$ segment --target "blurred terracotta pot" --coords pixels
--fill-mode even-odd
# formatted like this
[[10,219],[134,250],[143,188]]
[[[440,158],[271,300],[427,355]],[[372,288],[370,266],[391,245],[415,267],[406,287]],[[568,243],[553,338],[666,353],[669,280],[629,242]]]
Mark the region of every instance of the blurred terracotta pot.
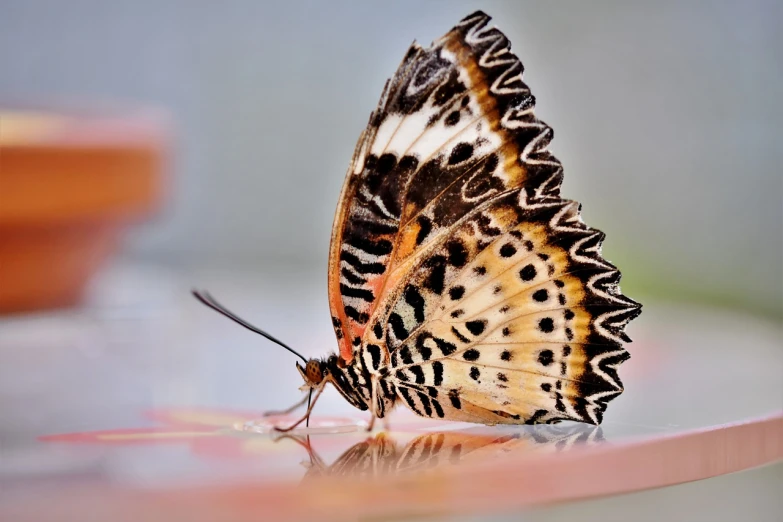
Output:
[[161,199],[166,140],[162,119],[139,115],[112,117],[78,116],[0,111],[0,313],[70,305],[78,302],[90,277],[115,250],[123,228],[153,211]]

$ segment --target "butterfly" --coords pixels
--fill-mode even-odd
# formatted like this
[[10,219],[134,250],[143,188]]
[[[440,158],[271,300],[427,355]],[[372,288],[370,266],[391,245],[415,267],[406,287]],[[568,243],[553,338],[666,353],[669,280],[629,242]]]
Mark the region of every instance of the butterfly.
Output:
[[392,78],[386,82],[380,101],[359,139],[343,185],[333,225],[328,266],[328,297],[339,352],[324,359],[307,359],[273,337],[234,316],[207,294],[195,292],[202,302],[292,351],[305,363],[295,363],[309,394],[287,412],[308,403],[305,415],[284,432],[307,420],[319,396],[330,383],[354,407],[371,413],[369,428],[401,403],[423,417],[488,424],[539,424],[568,420],[600,424],[608,402],[624,391],[616,367],[630,356],[622,344],[630,341],[623,328],[641,312],[641,305],[619,292],[620,271],[600,255],[604,234],[582,223],[579,203],[560,198],[563,166],[547,149],[553,135],[552,129],[534,115],[535,99],[522,79],[523,65],[511,51],[508,37],[489,23],[491,17],[479,11],[469,15],[427,49],[413,42]]

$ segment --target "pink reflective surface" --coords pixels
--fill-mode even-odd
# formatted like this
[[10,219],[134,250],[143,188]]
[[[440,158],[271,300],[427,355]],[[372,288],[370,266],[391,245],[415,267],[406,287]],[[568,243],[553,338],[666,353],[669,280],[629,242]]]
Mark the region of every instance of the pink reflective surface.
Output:
[[0,319],[0,397],[4,419],[0,433],[4,457],[0,461],[0,514],[39,520],[82,520],[87,513],[103,513],[119,519],[170,519],[174,514],[205,520],[229,512],[238,520],[257,520],[260,513],[282,519],[299,517],[362,516],[484,512],[652,488],[715,476],[780,460],[783,456],[783,432],[780,331],[775,325],[714,310],[694,310],[650,302],[632,330],[631,359],[620,368],[627,391],[610,405],[602,427],[565,423],[554,426],[492,427],[422,420],[401,408],[390,418],[390,430],[372,433],[346,428],[368,420],[331,390],[316,407],[312,426],[342,433],[281,436],[244,429],[267,409],[285,407],[299,398],[299,380],[290,355],[208,311],[187,296],[192,282],[208,287],[223,303],[314,357],[334,345],[320,278],[285,274],[273,279],[251,274],[221,273],[175,274],[134,269],[108,274],[96,288],[90,305],[82,309]]

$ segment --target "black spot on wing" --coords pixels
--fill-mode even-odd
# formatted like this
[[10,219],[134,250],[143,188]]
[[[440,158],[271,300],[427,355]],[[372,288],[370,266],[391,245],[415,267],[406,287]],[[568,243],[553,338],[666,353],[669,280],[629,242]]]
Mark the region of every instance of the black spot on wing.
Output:
[[365,394],[365,388],[360,380],[355,368],[354,365],[348,365],[345,369],[349,377],[350,377],[353,390],[360,394],[364,399],[369,398],[369,394]]
[[519,275],[522,280],[526,282],[531,281],[536,277],[536,269],[532,264],[528,264],[520,270]]
[[548,291],[545,289],[540,289],[535,292],[534,292],[532,296],[534,301],[541,302],[546,302],[548,299]]
[[471,348],[463,353],[463,359],[467,361],[476,361],[480,357],[480,353],[478,350]]
[[361,288],[357,288],[351,287],[341,283],[339,287],[341,295],[345,297],[353,297],[361,299],[368,302],[373,302],[375,298],[372,292],[369,290]]
[[446,266],[446,258],[442,256],[438,255],[432,257],[425,262],[425,266],[430,270],[426,280],[425,281],[425,287],[429,289],[436,294],[441,295],[444,289]]
[[[351,230],[347,231],[346,236],[349,237],[352,235],[373,236],[380,236],[397,232],[398,226],[360,217],[355,214],[349,216]],[[342,251],[343,259],[348,252]],[[373,214],[365,215],[369,218]]]
[[390,240],[385,239],[371,240],[365,237],[353,236],[346,241],[351,246],[372,255],[381,256],[391,253],[393,246]]
[[551,317],[547,317],[541,319],[538,324],[539,330],[545,333],[549,333],[553,332],[554,328],[554,322]]
[[366,283],[366,279],[363,278],[356,275],[346,268],[344,266],[341,270],[341,276],[347,281],[352,284],[356,285],[360,285]]
[[342,251],[341,254],[341,260],[349,264],[354,270],[360,274],[383,274],[385,270],[385,266],[381,263],[374,262],[372,263],[364,263],[357,257],[350,252]]
[[439,386],[443,383],[443,364],[439,361],[435,361],[432,365],[434,377],[434,385]]
[[419,354],[424,361],[428,361],[431,357],[432,353],[432,349],[425,345],[425,341],[431,336],[425,332],[417,336],[416,343],[416,347]]
[[452,300],[457,300],[461,299],[464,294],[465,290],[464,286],[458,285],[449,289],[449,295]]
[[[435,412],[439,418],[444,418],[445,414],[443,409],[439,402],[436,399],[432,399],[431,401],[433,409],[435,410]],[[442,438],[442,433],[441,436]]]
[[418,397],[424,409],[426,416],[431,417],[432,415],[432,410],[430,401],[429,397],[425,394],[421,392],[417,392]]
[[398,164],[398,170],[407,173],[414,171],[418,165],[418,160],[415,156],[411,155],[407,155],[402,157]]
[[411,285],[406,285],[404,292],[404,298],[407,304],[410,305],[414,312],[414,316],[417,322],[420,323],[424,321],[425,301],[421,294],[415,286]]
[[412,355],[408,346],[403,344],[399,351],[400,357],[404,364],[408,365],[413,364],[413,360]]
[[451,326],[451,331],[461,342],[465,343],[469,343],[471,341],[470,340],[459,332],[456,328],[457,327]]
[[[350,365],[345,368],[345,372],[351,380],[351,386],[353,389],[358,391],[361,386],[359,384],[359,375],[356,370],[353,366],[354,365]],[[343,372],[330,372],[334,375],[343,375]]]
[[496,226],[492,226],[492,219],[484,214],[480,214],[476,219],[479,229],[484,235],[492,237],[497,236],[501,234],[502,230]]
[[416,244],[421,245],[431,231],[432,229],[432,223],[430,219],[426,216],[421,216],[417,217],[417,222],[419,226],[419,230],[416,239]]
[[368,344],[366,348],[370,354],[372,359],[372,363],[373,369],[378,370],[381,360],[381,350],[379,346],[374,344]]
[[544,366],[548,366],[552,364],[554,355],[551,350],[542,350],[539,354],[538,358],[538,362]]
[[480,335],[485,329],[487,322],[484,320],[475,320],[464,323],[469,332],[475,336]]
[[555,394],[556,398],[556,402],[555,407],[558,411],[563,412],[567,411],[565,405],[563,401],[563,397],[561,393],[557,393]]
[[448,127],[456,125],[459,122],[460,118],[460,112],[458,111],[453,111],[444,119],[444,124]]
[[401,340],[405,340],[408,336],[408,332],[405,327],[404,322],[402,318],[399,314],[395,313],[391,313],[389,317],[389,323],[391,327],[393,333],[396,339]]
[[365,324],[369,319],[368,314],[361,312],[357,310],[352,306],[349,305],[344,307],[344,311],[347,316],[360,324]]
[[450,390],[448,395],[451,403],[454,408],[457,409],[461,409],[461,403],[458,390],[454,389]]
[[464,142],[460,142],[453,148],[449,157],[448,164],[453,165],[463,162],[470,158],[473,154],[474,148],[472,144]]
[[500,249],[500,255],[505,258],[512,257],[516,252],[517,251],[513,244],[509,243],[505,243]]
[[399,392],[411,410],[418,414],[423,416],[423,413],[419,409],[408,388],[404,386],[399,386]]
[[438,347],[444,356],[448,356],[455,352],[457,349],[456,345],[447,341],[435,337],[435,341]]
[[425,377],[423,369],[419,366],[409,366],[409,371],[414,374],[416,384],[425,384]]
[[453,266],[460,268],[466,264],[468,257],[468,251],[462,242],[454,240],[447,243],[448,257],[448,263]]
[[380,156],[377,161],[376,165],[376,169],[378,173],[382,175],[386,175],[393,169],[397,162],[396,154],[389,153],[385,153]]

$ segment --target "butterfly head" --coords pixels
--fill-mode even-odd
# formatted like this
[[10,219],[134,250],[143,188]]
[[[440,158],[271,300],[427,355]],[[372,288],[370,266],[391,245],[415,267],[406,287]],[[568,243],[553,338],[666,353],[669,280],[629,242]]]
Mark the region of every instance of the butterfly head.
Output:
[[304,367],[298,362],[296,362],[297,369],[305,382],[305,386],[312,388],[318,385],[323,381],[325,374],[325,362],[315,359],[309,359]]

